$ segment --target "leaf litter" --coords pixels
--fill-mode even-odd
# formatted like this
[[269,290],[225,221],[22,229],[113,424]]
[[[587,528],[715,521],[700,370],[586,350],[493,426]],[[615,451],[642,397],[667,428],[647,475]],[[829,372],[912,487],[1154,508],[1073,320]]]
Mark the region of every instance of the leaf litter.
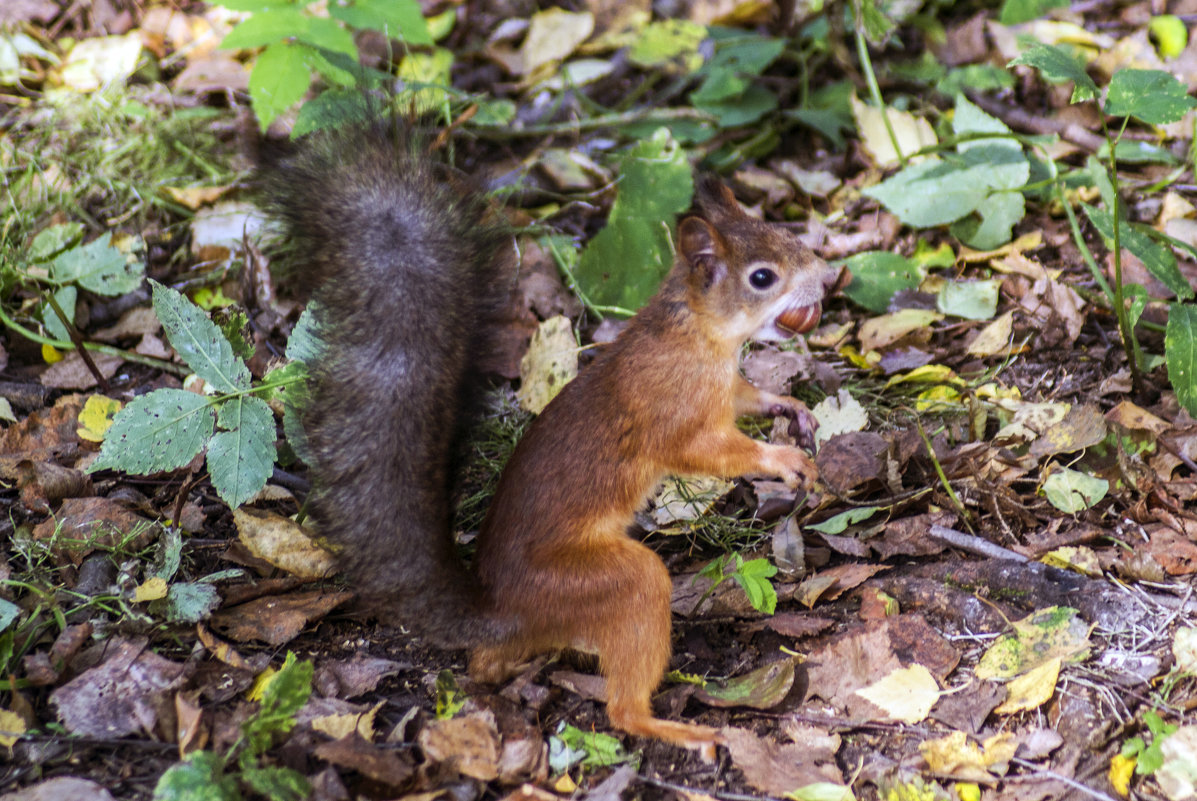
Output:
[[[321,797],[435,797],[450,787],[546,801],[577,789],[599,799],[633,792],[694,798],[749,792],[798,798],[884,797],[885,789],[941,781],[981,783],[990,798],[1060,797],[1069,781],[1095,789],[1127,759],[1135,787],[1182,799],[1193,785],[1193,727],[1155,725],[1147,708],[1176,723],[1191,700],[1191,577],[1197,570],[1197,526],[1192,515],[1197,435],[1175,364],[1151,367],[1149,390],[1132,392],[1132,374],[1056,199],[1013,193],[1031,171],[1030,147],[1005,138],[953,142],[906,173],[900,159],[947,136],[1060,132],[1054,156],[1090,170],[1097,116],[1069,103],[1110,84],[1104,109],[1153,124],[1118,144],[1128,228],[1121,268],[1149,294],[1127,296],[1136,316],[1175,337],[1165,300],[1197,276],[1191,249],[1154,250],[1146,226],[1192,243],[1192,174],[1172,174],[1190,136],[1168,122],[1193,101],[1158,69],[1193,77],[1191,45],[1175,45],[1176,27],[1142,3],[1092,29],[1054,18],[1007,25],[984,13],[948,18],[935,67],[950,71],[1014,59],[1074,85],[1058,91],[1019,72],[1020,89],[915,103],[900,90],[911,74],[892,51],[873,50],[890,105],[878,112],[863,84],[823,106],[776,94],[790,77],[771,58],[736,62],[736,42],[702,43],[712,20],[748,33],[764,22],[749,5],[693,3],[692,21],[613,18],[596,2],[577,10],[473,19],[452,35],[476,48],[454,77],[466,90],[495,87],[535,130],[529,98],[586,89],[601,103],[627,91],[628,67],[610,54],[626,46],[633,66],[676,79],[698,69],[686,108],[685,87],[642,86],[645,113],[699,110],[663,136],[646,129],[635,157],[682,176],[689,146],[721,133],[702,154],[729,167],[739,197],[773,220],[803,220],[804,235],[825,259],[848,257],[856,278],[810,338],[815,354],[769,348],[749,352],[744,371],[763,388],[827,403],[818,461],[826,490],[803,499],[762,482],[713,485],[691,509],[643,522],[675,576],[675,669],[658,697],[659,711],[723,727],[730,769],[718,775],[661,745],[625,739],[640,761],[616,770],[588,757],[562,772],[550,768],[561,722],[602,734],[601,679],[541,661],[503,688],[469,686],[458,655],[433,652],[395,629],[362,622],[350,590],[326,580],[330,558],[298,533],[295,476],[274,475],[252,509],[229,513],[190,455],[150,478],[86,474],[104,425],[81,413],[97,385],[126,404],[151,387],[187,391],[144,298],[134,251],[91,271],[70,266],[107,246],[96,226],[31,266],[69,288],[70,321],[90,340],[140,348],[115,353],[32,347],[9,331],[4,396],[16,418],[0,439],[0,475],[13,483],[0,600],[0,650],[15,681],[0,699],[13,765],[40,767],[5,779],[6,797],[146,797],[177,756],[230,749],[255,711],[244,695],[284,645],[315,663],[314,691],[261,769],[300,764]],[[214,49],[233,22],[214,8],[73,11],[25,2],[16,13],[41,44],[0,33],[19,55],[15,74],[91,96],[106,82],[139,87],[138,59],[166,66],[162,79],[195,110],[212,111],[211,96],[249,89],[244,52]],[[201,280],[258,314],[243,362],[256,379],[284,340],[293,305],[266,284],[251,291],[219,274],[246,252],[259,220],[216,155],[183,147],[171,156],[197,169],[186,181],[136,199],[93,186],[81,213],[17,223],[22,248],[48,227],[76,217],[144,237],[146,264],[186,285],[177,262],[214,271]],[[520,206],[578,238],[592,237],[615,199],[605,239],[579,266],[583,303],[630,305],[652,288],[643,275],[603,281],[595,268],[647,247],[668,252],[663,230],[621,207],[655,180],[599,137],[543,142],[497,149],[486,130],[462,149],[477,164],[537,166]],[[539,323],[556,315],[557,353],[578,353],[573,327],[582,308],[557,275],[561,243],[523,237],[528,262],[495,371],[511,379]],[[734,580],[714,584],[696,574],[722,552],[790,561],[774,580],[779,612],[763,616]],[[781,158],[723,162],[742,120],[774,134],[772,108],[800,122]],[[14,192],[88,186],[83,172],[60,160]],[[200,366],[203,348],[181,353],[210,383],[245,384],[228,353]],[[22,286],[20,318],[63,340],[67,329],[34,312],[43,294]],[[1019,50],[1021,36],[1078,46],[1091,71],[1042,49]],[[457,713],[437,719],[442,668],[463,679]],[[1076,209],[1093,243],[1105,236],[1109,209]],[[122,131],[156,108],[155,98],[131,96]],[[173,547],[154,521],[178,519],[195,535]],[[169,239],[181,208],[195,212],[187,245]],[[652,213],[667,219],[686,204],[663,190]],[[968,202],[925,204],[920,187],[960,195]],[[103,761],[121,743],[139,751],[118,769]],[[171,597],[206,594],[192,620]],[[70,756],[54,726],[85,737]],[[78,599],[63,608],[45,603],[61,589]],[[1143,334],[1151,353],[1164,351],[1163,336]],[[995,544],[1019,560],[995,560],[985,546]],[[566,374],[537,375],[551,393]],[[81,768],[97,783],[53,774]],[[1114,260],[1104,257],[1098,272],[1113,282]],[[286,534],[262,545],[261,528]],[[254,546],[229,546],[235,531]],[[835,150],[848,130],[853,150]]]

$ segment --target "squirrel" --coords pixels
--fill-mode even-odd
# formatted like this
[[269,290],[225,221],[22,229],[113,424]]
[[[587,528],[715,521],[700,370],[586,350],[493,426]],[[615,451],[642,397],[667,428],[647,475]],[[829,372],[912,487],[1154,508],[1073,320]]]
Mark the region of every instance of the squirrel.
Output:
[[712,754],[719,735],[710,727],[654,718],[649,701],[671,658],[671,579],[661,558],[627,533],[636,512],[667,474],[768,475],[805,488],[817,478],[817,467],[801,447],[759,442],[736,429],[738,416],[785,416],[800,444],[812,449],[816,421],[801,401],[758,390],[738,373],[738,354],[745,341],[782,341],[817,325],[823,298],[846,279],[786,231],[744,213],[730,190],[713,178],[698,181],[694,211],[678,224],[675,262],[657,294],[531,424],[503,471],[480,532],[472,571],[457,557],[450,520],[454,472],[473,418],[480,382],[475,359],[484,351],[510,250],[509,235],[494,218],[480,192],[452,185],[397,124],[379,124],[310,136],[263,173],[266,203],[282,221],[314,291],[325,351],[313,374],[313,395],[304,423],[312,453],[311,513],[321,533],[338,546],[341,565],[362,593],[440,646],[468,648],[470,677],[489,684],[505,680],[534,655],[565,649],[597,654],[613,727]]

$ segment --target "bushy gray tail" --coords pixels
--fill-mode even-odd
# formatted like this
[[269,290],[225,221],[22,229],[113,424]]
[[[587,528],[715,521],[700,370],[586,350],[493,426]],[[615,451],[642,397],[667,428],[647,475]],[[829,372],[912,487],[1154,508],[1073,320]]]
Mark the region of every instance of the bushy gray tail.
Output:
[[340,563],[363,597],[440,645],[458,646],[492,639],[495,626],[480,616],[476,581],[468,574],[455,551],[451,527],[452,488],[462,446],[473,419],[481,378],[474,367],[492,329],[499,255],[508,237],[498,225],[489,221],[482,197],[448,184],[448,172],[418,155],[398,123],[380,123],[332,133],[315,134],[262,168],[259,181],[267,207],[282,222],[297,263],[295,278],[312,283],[326,349],[313,370],[313,397],[303,420],[312,453],[311,515],[324,535],[341,548]]

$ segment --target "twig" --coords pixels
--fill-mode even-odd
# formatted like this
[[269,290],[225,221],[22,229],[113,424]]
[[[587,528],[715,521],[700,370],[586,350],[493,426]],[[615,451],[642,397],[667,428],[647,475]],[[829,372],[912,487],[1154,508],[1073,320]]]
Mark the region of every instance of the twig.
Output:
[[648,121],[668,122],[689,120],[701,122],[716,122],[714,116],[696,109],[683,107],[666,109],[647,109],[604,115],[578,120],[573,120],[522,127],[502,126],[478,126],[473,129],[475,134],[481,138],[498,139],[506,139],[567,133],[576,133],[606,127],[613,127]]
[[1087,786],[1077,781],[1049,769],[1042,768],[1034,763],[1024,759],[1015,757],[1012,762],[1022,767],[1032,770],[1036,776],[1046,777],[1062,783],[1084,794],[1101,801],[1118,801],[1105,793]]
[[978,93],[968,92],[969,99],[985,111],[997,117],[1011,126],[1037,134],[1054,134],[1095,154],[1105,142],[1103,138],[1075,123],[1067,123],[1052,119],[1035,115],[1021,108],[1008,106],[993,98]]
[[637,778],[644,783],[676,792],[686,797],[694,797],[700,795],[707,795],[719,799],[726,799],[726,801],[784,801],[776,797],[765,795],[758,796],[724,791],[699,789],[673,783],[641,774]]
[[54,313],[66,330],[72,343],[88,369],[94,377],[101,392],[107,395],[110,390],[107,379],[101,372],[91,357],[87,352],[86,345],[81,334],[62,308],[52,293],[46,293],[45,298]]
[[931,537],[971,553],[991,558],[1016,561],[1025,563],[1030,561],[1028,557],[1000,546],[976,536],[967,534],[941,525],[932,525],[930,529]]

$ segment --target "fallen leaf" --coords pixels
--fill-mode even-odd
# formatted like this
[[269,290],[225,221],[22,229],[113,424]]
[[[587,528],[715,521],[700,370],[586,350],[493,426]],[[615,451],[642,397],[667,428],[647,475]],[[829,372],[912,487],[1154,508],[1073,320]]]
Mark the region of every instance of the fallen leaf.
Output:
[[236,641],[261,640],[277,647],[293,639],[311,622],[321,618],[333,609],[352,598],[354,593],[311,591],[254,600],[237,606],[223,609],[212,616],[211,621],[212,626]]
[[254,556],[301,578],[323,578],[335,573],[335,557],[315,543],[303,528],[292,520],[272,512],[243,507],[233,510],[234,521],[241,541]]
[[789,693],[794,684],[796,660],[791,658],[777,660],[743,675],[720,682],[710,681],[696,690],[694,697],[706,704],[716,707],[747,707],[757,709],[770,709],[781,703]]
[[493,716],[489,711],[469,713],[445,720],[430,720],[419,733],[417,741],[426,758],[434,763],[446,763],[461,774],[483,781],[490,781],[497,778],[500,752],[499,736]]
[[570,319],[559,315],[542,322],[533,337],[527,352],[520,363],[521,385],[517,394],[521,407],[538,415],[564,386],[578,374],[578,347]]
[[921,665],[915,664],[905,668],[896,669],[874,683],[856,690],[856,694],[883,710],[891,719],[913,725],[924,720],[940,696],[938,684],[927,669]]
[[798,744],[783,745],[761,737],[745,729],[728,726],[720,730],[720,735],[731,756],[732,764],[742,772],[746,781],[753,787],[770,795],[781,796],[801,787],[820,782],[840,782],[842,778],[834,763],[834,750],[820,752]]
[[982,656],[975,670],[978,679],[1011,678],[1029,671],[1057,657],[1075,662],[1090,653],[1089,627],[1078,615],[1077,610],[1066,607],[1047,607],[1013,623],[1014,633],[1001,636]]
[[[882,111],[864,103],[853,95],[851,99],[852,110],[863,145],[876,164],[882,168],[899,164],[898,155],[886,127]],[[932,128],[926,120],[893,108],[886,107],[883,114],[888,118],[898,144],[904,155],[908,156],[923,148],[935,145],[938,141]]]
[[50,700],[68,731],[78,735],[110,739],[140,733],[153,734],[159,722],[159,711],[171,702],[171,693],[185,681],[186,665],[169,661],[147,650],[145,641],[117,639],[104,644],[105,659],[102,663],[85,671],[51,693]]
[[312,752],[315,757],[341,767],[352,769],[372,780],[392,788],[404,788],[413,780],[416,770],[410,754],[367,743],[354,733],[342,739],[318,744]]
[[1009,693],[1007,700],[994,710],[1000,714],[1011,714],[1036,708],[1047,702],[1054,693],[1062,663],[1061,657],[1056,657],[1041,664],[1022,675],[1013,679],[1006,685]]
[[114,801],[112,794],[102,786],[92,781],[73,777],[56,777],[4,795],[2,801]]

